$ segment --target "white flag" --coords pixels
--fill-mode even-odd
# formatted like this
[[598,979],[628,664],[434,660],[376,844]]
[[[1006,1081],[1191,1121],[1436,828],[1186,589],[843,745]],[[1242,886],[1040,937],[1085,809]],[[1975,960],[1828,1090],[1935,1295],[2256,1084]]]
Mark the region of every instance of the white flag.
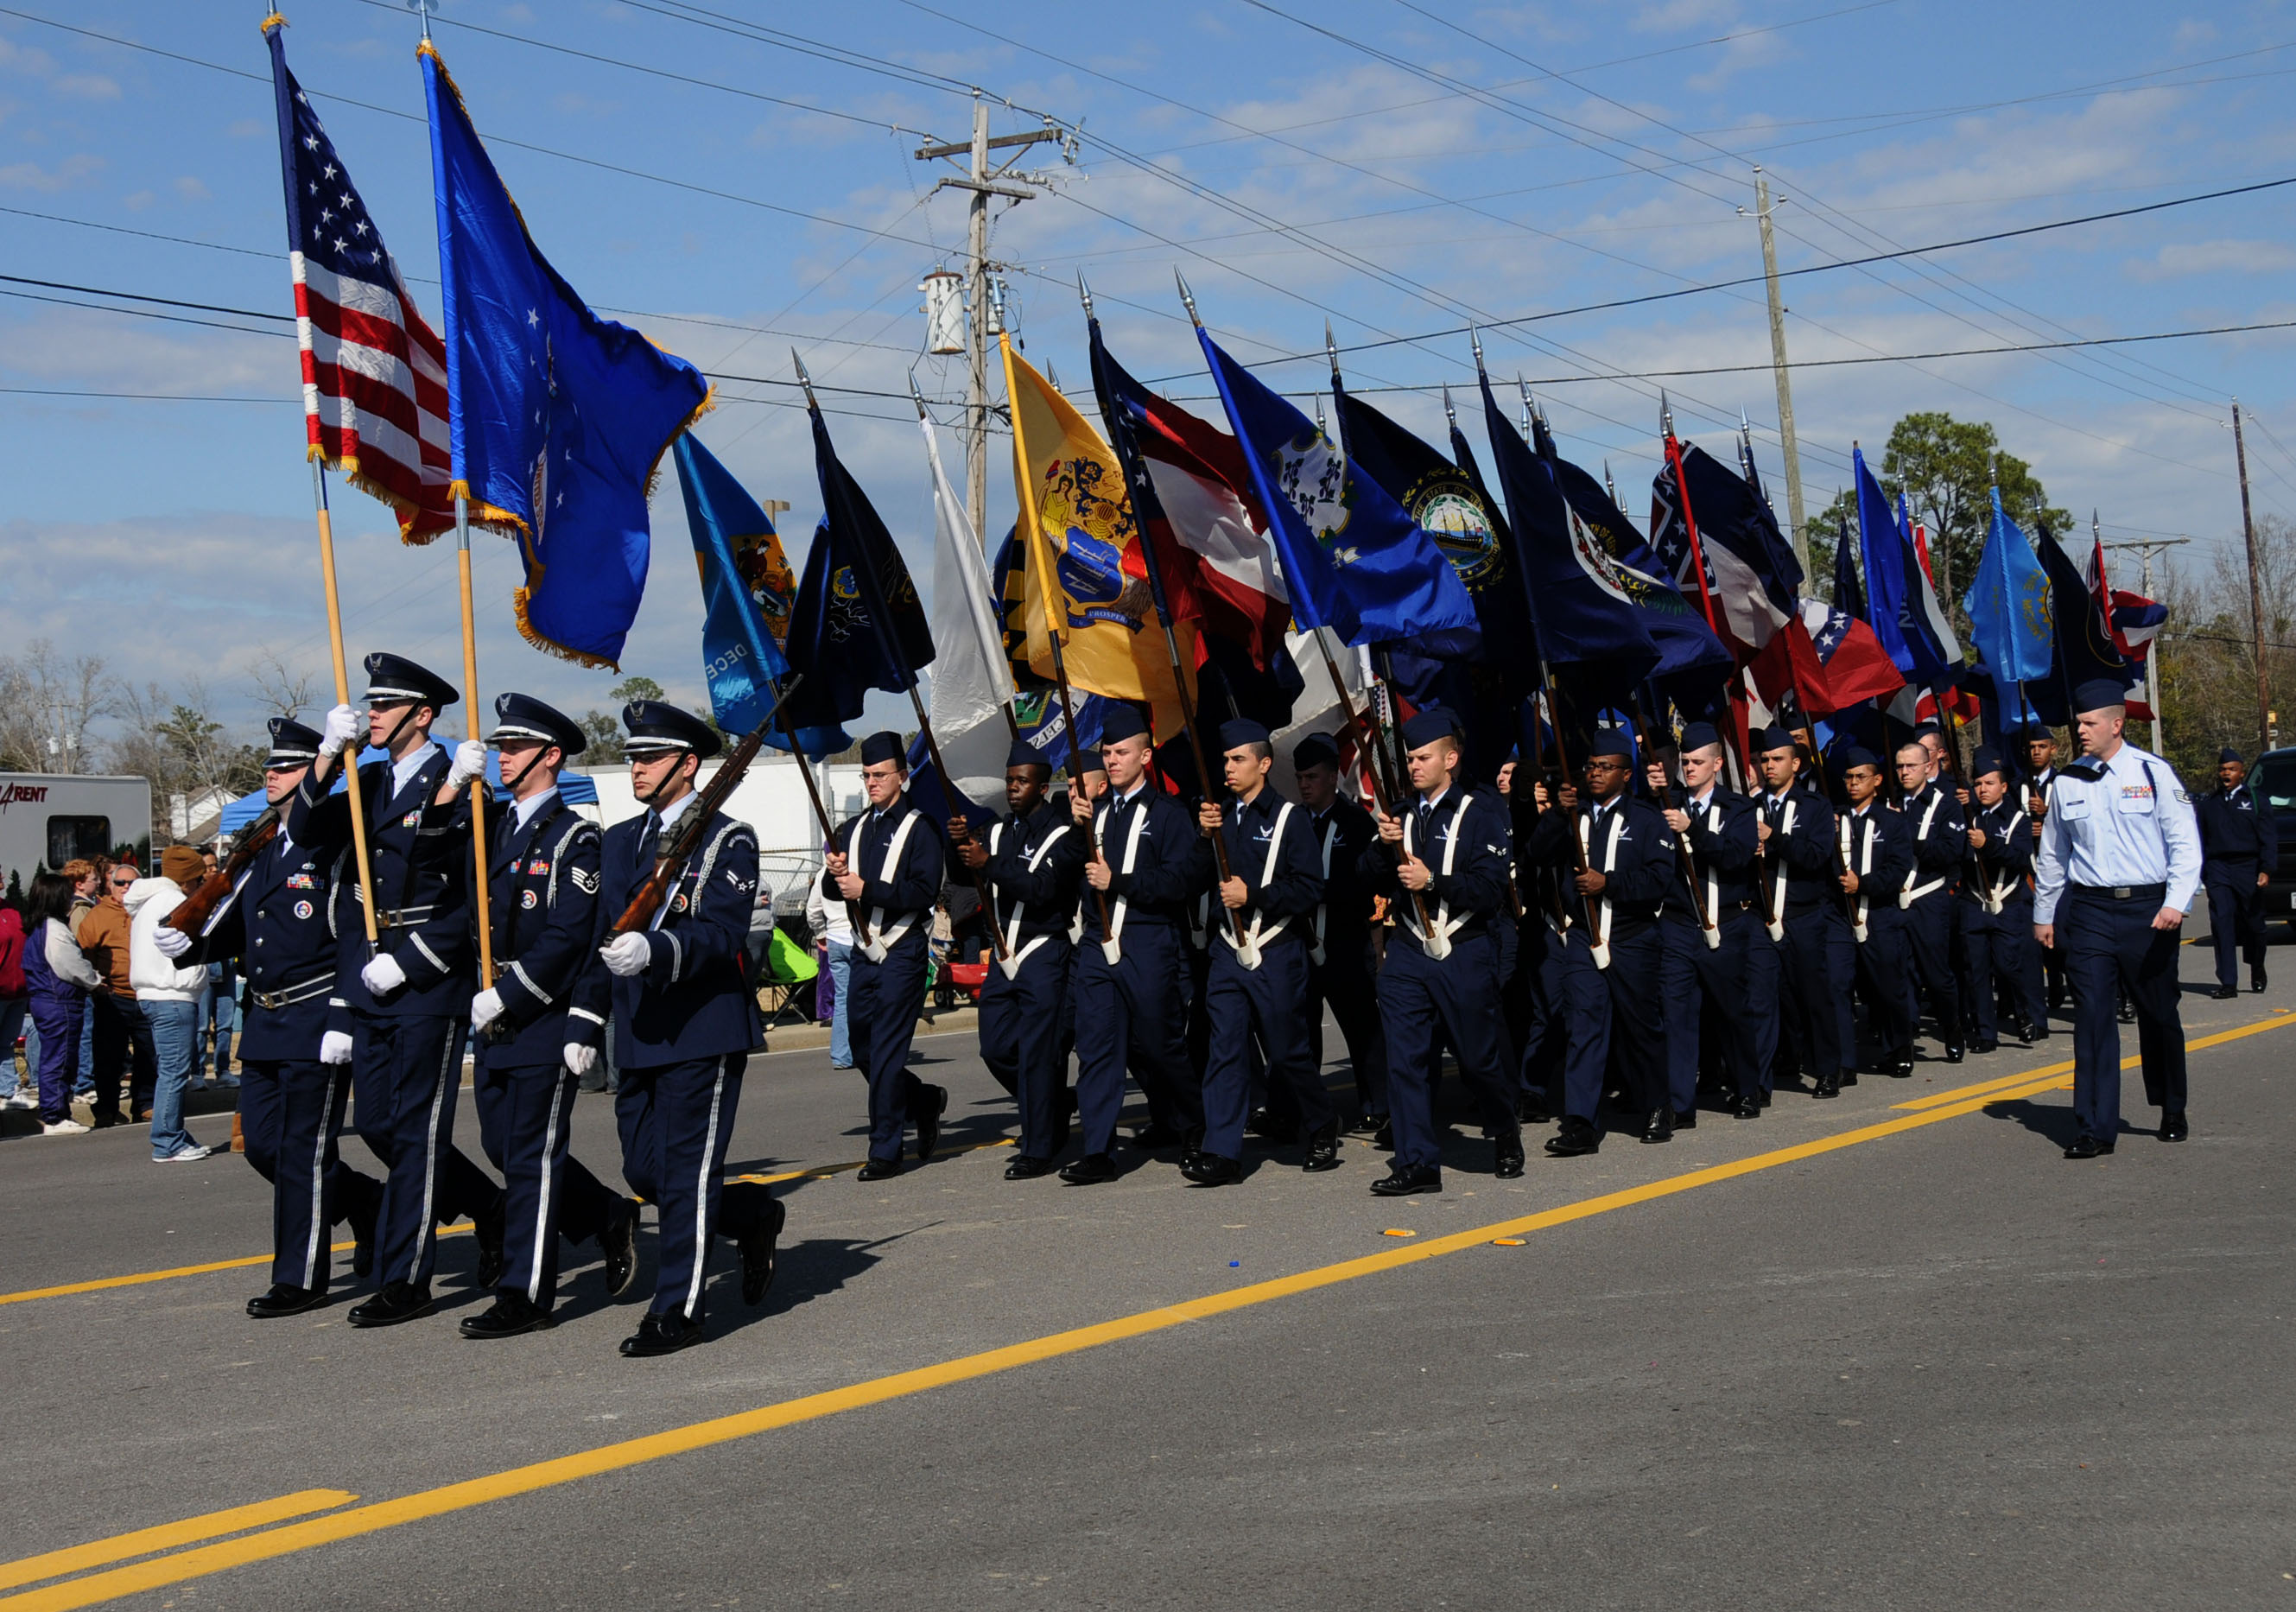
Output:
[[1013,697],[1014,690],[985,557],[964,507],[949,482],[939,455],[934,425],[921,416],[920,424],[932,473],[936,523],[934,583],[931,629],[936,651],[931,671],[931,718],[938,733],[951,736],[993,717]]

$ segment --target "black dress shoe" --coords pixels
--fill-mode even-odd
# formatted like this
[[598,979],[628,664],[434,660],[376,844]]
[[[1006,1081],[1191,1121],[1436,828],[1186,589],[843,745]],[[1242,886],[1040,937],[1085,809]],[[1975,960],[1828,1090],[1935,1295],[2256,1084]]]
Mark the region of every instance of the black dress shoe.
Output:
[[352,1327],[365,1328],[385,1327],[404,1323],[430,1313],[436,1304],[428,1287],[403,1281],[389,1282],[378,1294],[348,1312],[346,1319]]
[[785,1227],[787,1218],[786,1205],[780,1200],[768,1198],[764,1221],[743,1234],[738,1240],[742,1269],[742,1294],[744,1304],[753,1307],[763,1302],[773,1283],[775,1273],[778,1239]]
[[1516,1130],[1494,1139],[1494,1176],[1500,1180],[1520,1179],[1524,1174],[1526,1163],[1524,1148],[1520,1131]]
[[2267,990],[2267,976],[2265,968],[2261,966],[2252,966],[2251,973],[2251,991],[2259,993]]
[[1181,1172],[1187,1180],[1199,1186],[1214,1187],[1238,1183],[1243,1179],[1240,1160],[1208,1152],[1198,1152],[1181,1166]]
[[922,1086],[923,1111],[914,1115],[916,1130],[916,1155],[919,1164],[931,1162],[938,1144],[941,1125],[941,1117],[949,1104],[947,1088],[936,1085]]
[[1772,1092],[1767,1089],[1758,1090],[1755,1095],[1755,1099],[1760,1107],[1766,1109],[1772,1105]]
[[1072,1185],[1097,1184],[1114,1181],[1119,1179],[1119,1172],[1108,1154],[1101,1153],[1083,1156],[1060,1170],[1059,1177],[1063,1182]]
[[2182,1111],[2164,1111],[2160,1134],[2161,1139],[2165,1142],[2182,1142],[2188,1139],[2190,1132],[2185,1114]]
[[1756,1120],[1761,1117],[1763,1109],[1757,1094],[1747,1094],[1739,1097],[1733,1101],[1731,1111],[1734,1117],[1742,1120]]
[[264,1294],[247,1301],[246,1312],[252,1319],[278,1319],[308,1312],[323,1304],[326,1299],[324,1293],[284,1283],[277,1283]]
[[1340,1125],[1335,1120],[1328,1123],[1309,1136],[1301,1169],[1306,1172],[1323,1172],[1338,1168],[1341,1163],[1339,1149]]
[[1679,1131],[1697,1129],[1699,1110],[1693,1107],[1674,1111],[1673,1119],[1674,1129]]
[[2118,1022],[2124,1024],[2134,1023],[2136,1018],[2136,1012],[2133,1003],[2124,1003],[2119,1008],[2117,1015]]
[[498,1192],[487,1206],[472,1216],[478,1254],[475,1281],[480,1289],[491,1289],[499,1286],[507,1271],[505,1244],[507,1192]]
[[1845,1088],[1858,1085],[1858,1073],[1854,1068],[1842,1071],[1839,1078],[1839,1085]]
[[1841,1076],[1836,1074],[1818,1077],[1813,1088],[1812,1096],[1814,1099],[1833,1098],[1839,1097],[1841,1090]]
[[2210,999],[2219,1001],[2235,999],[2240,993],[2235,986],[2228,984],[2220,984],[2211,990],[2210,993]]
[[1247,1133],[1280,1145],[1289,1143],[1296,1139],[1298,1129],[1297,1122],[1277,1113],[1269,1106],[1264,1105],[1250,1112],[1245,1127]]
[[1391,1152],[1396,1147],[1391,1119],[1384,1115],[1375,1116],[1378,1122],[1373,1139],[1373,1145],[1377,1148]]
[[857,1180],[863,1181],[874,1181],[892,1178],[902,1172],[903,1165],[901,1160],[897,1156],[890,1159],[872,1157],[857,1172]]
[[1558,1134],[1546,1141],[1545,1150],[1550,1156],[1567,1157],[1595,1154],[1599,1151],[1600,1139],[1590,1122],[1580,1117],[1566,1115]]
[[1003,1176],[1006,1180],[1020,1180],[1035,1179],[1051,1172],[1054,1167],[1051,1158],[1028,1155],[1016,1155],[1008,1163]]
[[1662,1107],[1650,1113],[1638,1139],[1646,1144],[1669,1143],[1673,1136],[1672,1110],[1669,1107]]
[[1909,1054],[1898,1056],[1888,1067],[1886,1072],[1891,1078],[1901,1079],[1910,1078],[1914,1072],[1914,1063]]
[[619,1345],[619,1353],[627,1358],[645,1358],[672,1353],[701,1340],[702,1326],[677,1312],[660,1314],[650,1313],[641,1320],[636,1332]]
[[1185,1139],[1182,1132],[1170,1126],[1152,1122],[1136,1130],[1131,1138],[1133,1145],[1145,1151],[1154,1151],[1182,1146]]
[[636,1279],[638,1266],[637,1237],[640,1205],[636,1199],[618,1196],[609,1209],[607,1221],[598,1237],[603,1258],[603,1276],[609,1296],[619,1296],[627,1290]]
[[1980,1038],[1974,1042],[1972,1050],[1979,1055],[1991,1055],[1998,1050],[1998,1042],[1997,1038]]
[[1945,1050],[1944,1061],[1949,1065],[1958,1065],[1964,1062],[1966,1055],[1964,1048],[1958,1044],[1949,1044]]
[[1548,1123],[1552,1116],[1546,1109],[1544,1094],[1525,1093],[1518,1098],[1515,1106],[1515,1116],[1519,1124],[1536,1125]]
[[2113,1144],[2103,1140],[2090,1133],[2084,1131],[2064,1151],[2063,1157],[2073,1160],[2085,1160],[2112,1154]]
[[508,1337],[549,1328],[553,1317],[519,1293],[502,1294],[491,1308],[480,1315],[462,1319],[458,1329],[463,1337],[480,1340]]
[[1398,1164],[1392,1167],[1390,1174],[1372,1183],[1369,1190],[1374,1197],[1395,1197],[1442,1191],[1441,1168],[1436,1165],[1405,1166]]

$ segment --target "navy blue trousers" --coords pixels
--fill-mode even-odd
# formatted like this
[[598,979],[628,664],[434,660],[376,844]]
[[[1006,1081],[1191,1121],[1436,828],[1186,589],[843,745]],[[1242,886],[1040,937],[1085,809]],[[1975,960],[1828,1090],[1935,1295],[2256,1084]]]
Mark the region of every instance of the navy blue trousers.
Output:
[[907,1065],[916,1023],[923,1004],[929,937],[922,919],[879,962],[872,962],[857,944],[849,959],[848,1025],[854,1061],[867,1080],[871,1132],[869,1156],[873,1160],[898,1161],[907,1124],[921,1114],[926,1091]]
[[499,1291],[521,1295],[546,1312],[554,1304],[560,1237],[577,1242],[597,1235],[605,1226],[615,1195],[568,1151],[571,1113],[578,1080],[565,1065],[492,1066],[481,1050],[473,1091],[484,1152],[504,1176],[506,1198],[504,1247],[506,1266]]
[[725,1183],[725,1162],[738,1106],[747,1055],[737,1054],[640,1069],[621,1066],[615,1098],[624,1178],[636,1193],[656,1206],[659,1219],[656,1290],[649,1313],[681,1312],[697,1322],[703,1318],[708,1253],[712,1235],[738,1238],[769,1213],[769,1191],[762,1183]]
[[1963,1045],[1963,1007],[1953,958],[1953,942],[1957,897],[1950,892],[1938,891],[1918,900],[1901,914],[1907,967],[1906,975],[1908,1043],[1918,1029],[1918,1014],[1913,993],[1916,984],[1927,997],[1939,1035],[1949,1048]]
[[1259,968],[1246,970],[1225,939],[1214,937],[1206,987],[1210,1032],[1205,1081],[1201,1096],[1205,1130],[1202,1150],[1229,1159],[1241,1159],[1244,1125],[1250,1105],[1253,1035],[1264,1050],[1271,1102],[1280,1090],[1304,1132],[1313,1133],[1332,1119],[1331,1098],[1322,1082],[1308,1025],[1311,998],[1307,944],[1288,933],[1262,951]]
[[1307,1011],[1312,1060],[1320,1075],[1324,1061],[1323,1005],[1328,1005],[1346,1045],[1352,1067],[1358,1106],[1368,1115],[1388,1113],[1386,1052],[1367,935],[1331,936],[1323,965],[1309,964],[1309,998]]
[[1857,974],[1859,995],[1866,1001],[1869,1025],[1883,1062],[1910,1054],[1914,1032],[1911,1016],[1913,1004],[1902,913],[1892,899],[1886,903],[1876,898],[1868,915],[1866,940],[1857,943]]
[[436,1225],[485,1213],[496,1200],[499,1189],[455,1145],[452,1138],[467,1024],[461,1019],[374,1016],[353,1012],[355,1117],[358,1134],[386,1169],[377,1226],[374,1274],[379,1286],[393,1281],[428,1284],[436,1268]]
[[979,1026],[981,1057],[994,1077],[1016,1097],[1021,1122],[1020,1156],[1051,1158],[1064,1143],[1066,1131],[1064,1108],[1065,1060],[1062,1052],[1062,1013],[1070,968],[1070,947],[1063,933],[1047,937],[1021,962],[1017,976],[1008,979],[1002,966],[992,959],[980,999]]
[[1982,1042],[1998,1040],[1998,995],[2005,985],[2021,1013],[2035,1024],[2046,1024],[2046,1002],[2041,999],[2038,945],[2032,932],[2032,901],[2021,884],[2018,895],[2005,900],[2000,914],[1989,913],[1976,901],[1962,902],[1961,925],[1965,967],[1964,984],[1966,1008],[1974,1037]]
[[1379,999],[1389,1061],[1388,1095],[1398,1168],[1440,1165],[1440,1132],[1434,1121],[1432,1098],[1438,1030],[1451,1046],[1485,1131],[1495,1135],[1514,1131],[1513,1102],[1516,1082],[1506,1065],[1501,1010],[1498,946],[1490,933],[1456,938],[1447,958],[1432,960],[1399,932],[1388,946],[1379,982]]
[[[1602,974],[1608,993],[1611,1022],[1609,1048],[1610,1069],[1636,1111],[1645,1114],[1670,1106],[1664,1018],[1659,1008],[1662,942],[1657,924],[1614,939],[1610,943],[1610,965]],[[1593,1116],[1574,1104],[1570,1112]],[[1593,1098],[1599,1104],[1599,1088]]]
[[2220,987],[2237,989],[2236,953],[2243,954],[2251,968],[2262,968],[2266,960],[2266,931],[2260,909],[2260,893],[2254,882],[2253,867],[2239,880],[2210,880],[2205,883],[2217,976]]
[[2117,1138],[2120,1119],[2120,1041],[2116,985],[2126,989],[2136,1008],[2143,1074],[2148,1102],[2167,1111],[2182,1112],[2186,1106],[2186,1057],[2178,1006],[2178,931],[2152,929],[2162,897],[2117,901],[2076,888],[2066,891],[2056,915],[2055,933],[2064,950],[2075,1013],[2074,1112],[2085,1131],[2109,1143]]
[[1660,927],[1660,992],[1669,1097],[1676,1113],[1693,1111],[1703,1055],[1703,1004],[1697,958],[1693,953],[1706,950],[1702,929],[1694,921],[1687,923],[1664,922]]
[[[1768,1018],[1767,1042],[1775,1050],[1775,955],[1753,913],[1734,909],[1718,916],[1718,946],[1710,948],[1696,921],[1660,923],[1657,987],[1647,1001],[1660,1004],[1669,1101],[1676,1113],[1694,1109],[1702,1048],[1701,1024],[1716,1025],[1721,1061],[1735,1092],[1745,1097],[1767,1088],[1770,1059],[1765,1054],[1764,1018]],[[1631,991],[1636,983],[1619,975],[1615,948],[1611,975]],[[1622,1002],[1620,1018],[1648,1017],[1648,1008],[1638,1016]]]
[[1110,965],[1097,939],[1088,936],[1078,946],[1074,981],[1077,1086],[1083,1149],[1087,1156],[1110,1152],[1122,1105],[1125,1075],[1128,1070],[1147,1097],[1152,1116],[1195,1137],[1203,1128],[1202,1091],[1184,1045],[1188,997],[1184,981],[1188,944],[1183,931],[1164,925],[1128,925],[1121,937],[1119,959]]
[[1826,902],[1790,909],[1784,917],[1784,937],[1775,947],[1779,967],[1778,1013],[1782,1033],[1786,1036],[1804,1073],[1815,1081],[1855,1070],[1854,1020],[1849,1012],[1850,981],[1844,974],[1854,974],[1855,958],[1837,955],[1855,944],[1838,904]]
[[238,1109],[245,1158],[274,1188],[274,1282],[324,1292],[330,1285],[329,1228],[359,1210],[371,1212],[380,1205],[381,1183],[340,1163],[338,1146],[351,1083],[349,1070],[309,1060],[242,1063]]
[[[1539,1082],[1546,1096],[1548,1107],[1594,1123],[1599,1114],[1610,1050],[1612,1010],[1603,970],[1596,968],[1584,926],[1575,925],[1567,933],[1547,932],[1540,961],[1542,990],[1546,999],[1550,1024]],[[1561,1076],[1558,1106],[1557,1073]]]

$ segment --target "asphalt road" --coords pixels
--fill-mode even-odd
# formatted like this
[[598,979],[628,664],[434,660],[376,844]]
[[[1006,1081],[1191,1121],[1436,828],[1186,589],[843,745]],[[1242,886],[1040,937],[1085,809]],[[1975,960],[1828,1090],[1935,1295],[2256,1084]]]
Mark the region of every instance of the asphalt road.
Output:
[[[732,1156],[747,1171],[795,1172],[780,1280],[759,1311],[741,1305],[729,1247],[716,1255],[709,1343],[663,1361],[619,1359],[648,1284],[609,1304],[586,1250],[575,1252],[557,1328],[506,1344],[462,1341],[454,1320],[477,1308],[467,1237],[446,1242],[439,1316],[384,1333],[353,1332],[342,1309],[261,1325],[243,1316],[260,1264],[20,1299],[15,1295],[263,1254],[268,1193],[242,1160],[152,1166],[140,1131],[0,1144],[0,1351],[10,1392],[0,1435],[0,1608],[791,1606],[2217,1608],[2296,1605],[2296,1231],[2283,1150],[2296,1139],[2296,993],[2185,998],[2191,1039],[2266,1026],[2193,1052],[2194,1139],[2174,1147],[2132,1130],[2111,1159],[2067,1164],[2069,1036],[1814,1101],[1786,1092],[1759,1123],[1712,1115],[1664,1147],[1615,1138],[1592,1159],[1532,1159],[1523,1180],[1495,1182],[1484,1143],[1463,1133],[1442,1195],[1383,1204],[1364,1192],[1383,1156],[1352,1142],[1339,1172],[1308,1178],[1267,1153],[1241,1187],[1202,1191],[1152,1162],[1100,1188],[1001,1180],[1009,1110],[963,1035],[920,1041],[927,1075],[952,1086],[951,1157],[886,1183],[859,1184],[860,1082],[808,1050],[752,1063]],[[576,1152],[613,1178],[609,1106],[577,1105]],[[314,1490],[276,1509],[120,1539]],[[2130,1072],[2131,1123],[2153,1123]]]

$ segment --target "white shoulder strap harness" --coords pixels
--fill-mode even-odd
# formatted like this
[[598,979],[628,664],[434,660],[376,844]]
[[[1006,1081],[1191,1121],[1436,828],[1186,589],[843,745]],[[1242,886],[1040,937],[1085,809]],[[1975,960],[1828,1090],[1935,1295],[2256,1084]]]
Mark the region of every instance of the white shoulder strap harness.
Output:
[[[861,952],[873,963],[882,963],[893,947],[904,938],[914,924],[917,915],[913,911],[890,928],[884,926],[885,910],[880,908],[868,911],[859,940]],[[887,845],[879,880],[890,884],[895,878],[906,843],[922,814],[912,809],[903,818]],[[855,831],[857,839],[860,831],[857,825]]]
[[[1603,894],[1587,898],[1591,920],[1590,949],[1597,969],[1607,969],[1611,959],[1609,942],[1612,914],[1610,899]],[[1607,880],[1615,868],[1616,846],[1624,825],[1624,806],[1611,811],[1600,870]],[[1591,867],[1595,857],[1591,843],[1591,813],[1579,813],[1576,826],[1580,840],[1581,852]]]
[[[1327,902],[1319,902],[1313,912],[1309,953],[1311,964],[1320,968],[1326,960],[1325,941]],[[1332,855],[1337,835],[1337,822],[1327,818],[1320,849],[1321,867],[1327,891],[1331,874]]]
[[[1043,946],[1049,936],[1038,935],[1023,947],[1020,940],[1024,905],[1017,901],[1013,903],[1006,926],[1004,956],[997,961],[1007,980],[1015,978],[1028,957]],[[1054,843],[1070,830],[1068,824],[1058,825],[1029,857],[1026,865],[1031,873],[1036,872]],[[999,821],[990,827],[988,847],[992,857],[998,853],[1004,823]]]
[[[1255,913],[1250,922],[1238,933],[1233,922],[1221,927],[1219,933],[1236,953],[1238,963],[1248,970],[1257,970],[1262,963],[1262,944],[1279,936],[1291,922],[1288,918],[1275,920],[1271,926],[1266,926],[1265,914]],[[1286,800],[1281,803],[1270,835],[1260,881],[1263,890],[1274,878],[1277,869],[1284,827],[1295,807]]]
[[[1917,900],[1942,887],[1946,880],[1942,876],[1919,885],[1908,884],[1899,892],[1898,903],[1901,909],[1909,909]],[[1945,796],[1941,790],[1933,795],[1922,815],[1915,836],[1916,845],[1925,840],[1936,813]]]
[[[1100,942],[1104,958],[1111,966],[1118,963],[1121,957],[1120,936],[1128,905],[1128,898],[1119,895],[1109,909],[1106,938]],[[1134,818],[1128,833],[1119,872],[1128,877],[1134,870],[1138,845],[1144,831],[1148,814],[1144,806]],[[1105,861],[1104,825],[1114,806],[1103,805],[1095,815],[1094,830],[1095,846]]]
[[[1472,915],[1451,918],[1447,901],[1439,901],[1425,932],[1419,928],[1414,906],[1406,904],[1401,914],[1403,923],[1420,941],[1426,956],[1439,961],[1450,956],[1452,937],[1468,922]],[[1464,811],[1472,797],[1463,794],[1454,810],[1439,871],[1447,878],[1453,874]],[[1405,812],[1401,822],[1406,856],[1414,855],[1414,828],[1416,812]]]
[[[2019,881],[2013,874],[2005,873],[1988,879],[1980,891],[1980,904],[1987,914],[1997,916],[2002,912],[2006,897]],[[2008,823],[2002,831],[2002,837],[2005,840],[2015,834],[2025,819],[2026,813],[2021,809],[2013,810]]]
[[[1874,843],[1877,835],[1870,822],[1855,870],[1860,882],[1859,892],[1854,900],[1851,921],[1854,938],[1860,944],[1868,940],[1870,898],[1865,890],[1865,880],[1871,872]],[[1839,819],[1842,853],[1845,863],[1849,862],[1855,825],[1859,819],[1846,811]]]
[[[1773,878],[1769,911],[1771,916],[1765,925],[1772,942],[1782,942],[1784,931],[1784,919],[1788,876],[1786,859],[1782,848],[1778,854],[1778,868]],[[1792,833],[1798,803],[1792,796],[1785,801],[1783,818],[1773,837],[1782,840]]]

